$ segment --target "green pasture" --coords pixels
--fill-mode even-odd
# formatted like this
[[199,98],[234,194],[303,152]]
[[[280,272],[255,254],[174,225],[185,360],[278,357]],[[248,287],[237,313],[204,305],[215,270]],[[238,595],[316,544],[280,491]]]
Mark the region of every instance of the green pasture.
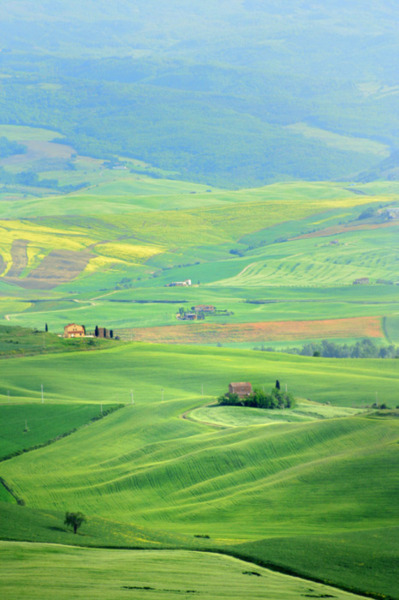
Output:
[[[398,375],[396,360],[333,360],[212,348],[128,344],[110,349],[91,352],[47,355],[3,360],[2,403],[8,410],[6,390],[10,389],[14,402],[45,411],[60,405],[65,408],[91,406],[98,412],[100,403],[127,403],[122,409],[52,444],[1,463],[0,474],[27,506],[7,508],[14,511],[15,525],[2,526],[2,538],[73,543],[74,534],[67,534],[54,518],[68,510],[81,510],[100,527],[97,531],[82,528],[78,544],[134,546],[156,542],[174,547],[222,547],[241,555],[290,568],[356,589],[378,593],[383,589],[395,597],[390,566],[373,584],[372,569],[362,582],[360,560],[371,570],[373,563],[368,534],[373,530],[388,531],[397,521],[397,446],[399,421],[392,416],[358,415],[358,411],[376,400],[395,406]],[[225,413],[215,427],[191,419],[220,409],[200,408],[225,391],[230,381],[251,381],[254,385],[270,389],[277,378],[297,396],[319,402],[321,406],[301,401],[294,421],[262,421],[244,409],[242,416]],[[320,554],[320,542],[332,536],[345,536],[356,548],[355,556],[345,555],[348,567],[340,578],[330,565],[334,552]],[[301,543],[305,536],[317,555],[316,567],[305,565]],[[283,551],[276,551],[275,563],[270,557],[273,540],[290,540],[290,551],[282,561]],[[45,405],[41,407],[40,384],[44,383]],[[121,524],[127,524],[123,539]],[[392,557],[398,552],[393,542]],[[38,525],[31,524],[37,513]],[[144,529],[141,537],[136,527]]]
[[[214,398],[224,391],[230,381],[249,380],[255,385],[268,387],[278,379],[292,391],[295,395],[319,402],[330,402],[335,405],[362,407],[375,401],[375,392],[378,392],[381,402],[396,403],[395,388],[397,380],[397,365],[394,359],[328,359],[242,350],[188,346],[131,343],[92,352],[73,352],[41,355],[23,358],[2,360],[3,374],[0,392],[2,401],[7,403],[7,389],[17,401],[40,401],[40,384],[44,384],[47,401],[52,402],[130,402],[130,389],[134,387],[136,400],[140,405],[151,397],[151,401],[158,401],[161,396],[161,390],[165,389],[165,400],[187,398],[189,403],[199,398],[203,384],[205,398]],[[69,382],[72,376],[74,381],[74,387]],[[96,373],[102,374],[100,380]]]
[[[72,597],[79,599],[96,598],[100,600],[109,600],[130,598],[156,600],[160,597],[170,600],[200,596],[206,600],[240,600],[244,597],[252,599],[273,600],[295,600],[299,597],[332,598],[339,600],[354,600],[361,597],[323,584],[315,583],[274,572],[231,557],[215,554],[174,550],[105,550],[55,546],[47,544],[32,545],[21,543],[2,542],[2,581],[0,585],[3,593],[10,600],[21,598],[28,586],[30,598],[51,599],[55,597],[68,599]],[[35,573],[34,582],[30,577],[31,572]]]
[[330,245],[330,238],[316,238],[299,240],[277,244],[253,251],[250,258],[241,259],[242,267],[238,275],[220,280],[217,284],[232,287],[271,286],[276,285],[281,286],[298,285],[298,280],[303,285],[350,285],[357,279],[365,277],[369,278],[374,282],[378,279],[393,280],[396,284],[398,275],[395,265],[398,259],[398,226],[378,230],[349,232],[339,236],[338,247]]
[[0,136],[3,136],[11,140],[20,142],[25,140],[42,141],[51,141],[63,137],[60,133],[46,129],[37,127],[18,126],[1,124],[0,127]]
[[[93,418],[101,417],[101,408],[94,404],[86,405],[75,404],[67,405],[27,404],[15,404],[14,398],[9,396],[9,404],[0,405],[0,421],[2,425],[0,437],[0,461],[5,456],[37,446],[89,423]],[[106,411],[110,406],[104,405],[102,410]]]
[[[1,474],[28,506],[43,508],[47,506],[59,511],[71,510],[71,506],[88,514],[186,535],[204,531],[219,543],[227,544],[276,536],[291,536],[368,529],[372,527],[390,527],[396,524],[397,457],[398,424],[394,419],[358,417],[333,419],[301,423],[290,423],[218,430],[186,421],[176,422],[177,410],[183,403],[167,402],[165,406],[152,406],[153,421],[148,428],[149,411],[125,409],[55,444],[5,462],[1,468]],[[374,484],[365,491],[363,483],[365,475]],[[169,412],[176,415],[174,419],[167,418]]]
[[[169,548],[206,549],[213,546],[212,541],[208,539],[198,539],[191,535],[187,536],[169,533],[134,524],[132,525],[125,522],[118,522],[91,515],[76,535],[64,525],[65,511],[56,511],[49,508],[39,509],[19,505],[9,501],[0,503],[1,513],[1,539],[9,540],[37,542],[71,546],[114,548],[140,548],[144,549]],[[0,492],[5,488],[1,485]]]
[[378,598],[397,598],[397,546],[398,526],[390,528],[378,528],[365,531],[340,532],[332,535],[317,535],[267,539],[243,544],[236,547],[237,552],[246,559],[261,560],[266,564],[276,564],[281,568],[293,569],[305,576],[319,577],[350,589],[362,590]]
[[253,425],[264,425],[289,422],[296,423],[325,419],[345,417],[353,416],[362,412],[362,410],[344,407],[340,407],[305,401],[297,401],[297,406],[293,409],[277,410],[266,410],[262,409],[230,406],[206,405],[189,412],[187,418],[196,421],[209,424],[213,424],[222,427],[239,427]]
[[384,326],[387,338],[389,339],[389,341],[395,344],[399,343],[399,315],[398,311],[395,311],[395,314],[386,318],[384,322]]
[[[175,305],[129,305],[115,300],[187,299],[187,304],[210,303],[233,312],[229,317],[217,316],[211,318],[214,323],[301,320],[311,320],[357,316],[392,317],[398,312],[396,287],[376,284],[378,280],[397,281],[397,226],[349,231],[328,237],[288,240],[300,234],[342,223],[364,226],[359,216],[366,207],[379,207],[393,201],[395,186],[382,187],[380,195],[347,184],[298,182],[272,185],[253,190],[203,192],[200,185],[161,179],[139,181],[146,193],[128,188],[126,171],[115,171],[115,181],[62,197],[23,199],[17,204],[25,218],[30,214],[33,219],[3,221],[0,247],[4,263],[3,275],[10,275],[13,286],[2,284],[6,296],[0,302],[1,315],[12,323],[40,329],[46,321],[53,331],[61,331],[66,322],[79,321],[90,327],[101,324],[117,330],[175,324]],[[51,290],[30,292],[14,284],[35,288],[35,270],[54,248],[65,254],[66,281],[50,280]],[[78,275],[74,269],[74,257],[79,258],[82,252],[90,253],[88,265]],[[196,288],[164,288],[169,282],[191,279]],[[359,291],[352,281],[366,276],[371,280],[370,290]],[[279,301],[254,305],[245,301],[279,299]],[[102,186],[114,186],[113,193],[99,193]],[[23,249],[17,250],[22,239],[26,245],[26,259]],[[11,207],[13,219],[17,216],[14,202]],[[38,206],[32,212],[28,206],[33,202]],[[4,217],[8,215],[6,205],[2,203]],[[296,297],[299,281],[303,287]],[[39,303],[40,298],[54,302]]]

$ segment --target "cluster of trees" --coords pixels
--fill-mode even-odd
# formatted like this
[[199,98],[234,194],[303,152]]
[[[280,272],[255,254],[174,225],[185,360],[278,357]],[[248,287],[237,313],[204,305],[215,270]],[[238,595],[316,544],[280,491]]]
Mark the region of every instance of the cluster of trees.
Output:
[[274,387],[269,394],[259,389],[255,389],[249,396],[242,398],[237,395],[239,394],[228,393],[219,397],[218,400],[219,405],[240,406],[268,409],[278,409],[293,408],[295,405],[295,399],[291,393],[282,391],[279,387]]
[[0,157],[3,159],[13,155],[26,153],[26,146],[24,146],[3,136],[0,139]]
[[[284,352],[306,356],[310,356],[332,358],[399,358],[399,348],[393,345],[385,346],[378,346],[371,340],[366,338],[352,345],[348,344],[338,344],[325,339],[320,342],[314,342],[306,344],[300,348],[284,348]],[[266,348],[262,346],[256,350],[270,351],[275,352],[276,348]]]
[[13,173],[5,170],[4,168],[0,166],[0,183],[7,185],[21,185],[31,187],[46,188],[53,189],[60,192],[69,193],[76,191],[89,184],[85,182],[75,185],[60,185],[58,179],[41,179],[36,171],[22,171],[17,173]]
[[100,329],[97,324],[95,327],[94,335],[96,338],[99,337],[104,337],[112,339],[114,338],[114,333],[112,329],[108,330],[105,327],[103,334],[100,335]]

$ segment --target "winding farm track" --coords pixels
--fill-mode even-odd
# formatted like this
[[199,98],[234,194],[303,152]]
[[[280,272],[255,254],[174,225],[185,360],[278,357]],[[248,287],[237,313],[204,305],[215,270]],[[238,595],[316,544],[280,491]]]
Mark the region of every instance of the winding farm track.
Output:
[[[83,310],[88,307],[94,307],[99,305],[95,300],[100,300],[100,299],[111,295],[116,293],[116,290],[99,296],[97,296],[87,300],[72,299],[72,303],[73,302],[83,305],[69,310]],[[66,309],[57,309],[50,311],[38,311],[34,314],[49,314],[59,312],[64,312]],[[7,321],[11,321],[13,317],[18,317],[23,313],[12,313],[4,315],[4,319]]]
[[190,416],[191,413],[199,408],[211,406],[215,406],[217,404],[214,402],[210,402],[212,403],[202,404],[195,407],[187,410],[180,415],[180,418],[187,420],[191,422],[200,424],[219,429],[226,429],[230,427],[227,425],[223,425],[205,421],[200,421],[202,420],[195,419]]

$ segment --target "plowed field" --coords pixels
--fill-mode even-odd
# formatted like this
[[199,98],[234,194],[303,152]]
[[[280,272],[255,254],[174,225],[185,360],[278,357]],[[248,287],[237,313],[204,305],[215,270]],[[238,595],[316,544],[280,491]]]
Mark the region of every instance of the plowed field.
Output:
[[356,318],[334,319],[308,321],[283,321],[248,323],[224,324],[192,323],[185,325],[143,328],[137,328],[120,333],[132,334],[135,341],[141,341],[161,343],[178,343],[193,344],[225,342],[237,342],[282,341],[329,338],[345,338],[366,337],[379,338],[384,337],[380,317],[360,317]]

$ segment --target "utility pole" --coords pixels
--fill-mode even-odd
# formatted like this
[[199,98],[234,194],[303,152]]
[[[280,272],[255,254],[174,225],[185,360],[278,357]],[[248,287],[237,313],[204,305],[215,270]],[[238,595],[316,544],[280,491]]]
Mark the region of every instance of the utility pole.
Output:
[[285,391],[287,394],[288,389],[287,382],[285,385]]
[[131,396],[131,403],[133,406],[134,402],[134,394],[133,390],[130,390]]
[[102,415],[103,413],[103,405],[101,402],[100,407],[100,411]]
[[42,383],[41,385],[41,401],[43,405],[44,402],[44,388]]
[[162,387],[162,403],[164,400],[164,390]]
[[202,382],[201,389],[201,394],[203,398],[204,392],[204,387]]
[[8,399],[8,403],[10,403],[10,392],[8,389],[7,393]]

